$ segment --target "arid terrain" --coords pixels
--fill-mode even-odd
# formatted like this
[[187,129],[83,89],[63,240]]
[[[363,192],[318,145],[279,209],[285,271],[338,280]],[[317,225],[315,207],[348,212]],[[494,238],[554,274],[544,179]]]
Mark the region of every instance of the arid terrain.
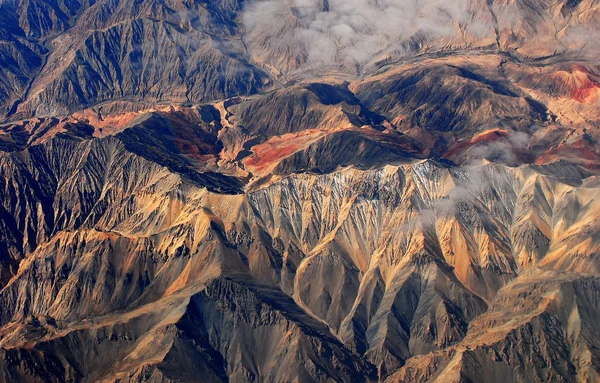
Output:
[[600,44],[600,3],[594,0],[218,0],[0,0],[0,382],[600,382]]

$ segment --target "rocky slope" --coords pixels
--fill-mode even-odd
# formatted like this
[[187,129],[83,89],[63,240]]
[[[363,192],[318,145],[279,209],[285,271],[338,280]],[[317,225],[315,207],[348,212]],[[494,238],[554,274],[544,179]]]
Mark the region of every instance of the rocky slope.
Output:
[[[57,380],[138,379],[192,379],[198,369],[211,374],[211,380],[366,380],[383,379],[396,370],[408,374],[414,364],[437,366],[452,350],[475,349],[483,342],[509,342],[519,356],[525,344],[539,340],[533,329],[529,341],[506,338],[514,331],[535,326],[560,346],[533,351],[528,360],[554,358],[542,372],[525,372],[514,380],[554,377],[596,376],[594,347],[598,262],[597,198],[600,186],[594,177],[573,185],[525,165],[514,169],[491,163],[456,170],[428,160],[374,170],[349,169],[327,175],[300,175],[289,177],[256,191],[229,196],[215,193],[133,153],[116,137],[86,140],[58,135],[42,144],[3,157],[3,223],[7,262],[3,262],[2,323],[3,372],[7,380],[52,376]],[[567,309],[558,298],[543,298],[553,291],[576,294],[563,299],[581,308]],[[484,363],[481,371],[465,367],[469,374],[493,373]],[[428,373],[410,372],[417,381],[429,376],[431,367],[425,367]],[[55,154],[71,152],[71,156],[60,158]],[[554,287],[564,274],[565,282]]]
[[577,36],[598,34],[598,5],[592,1],[416,2],[354,2],[351,10],[341,2],[257,1],[0,1],[0,50],[0,374],[0,382],[60,382],[299,381],[499,382],[596,381],[600,379],[600,146],[599,70],[596,50]]

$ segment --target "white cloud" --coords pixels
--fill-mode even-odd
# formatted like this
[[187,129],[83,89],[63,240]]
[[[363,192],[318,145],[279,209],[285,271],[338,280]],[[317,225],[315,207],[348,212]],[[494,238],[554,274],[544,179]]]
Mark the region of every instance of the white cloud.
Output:
[[[251,3],[245,8],[243,20],[250,35],[251,45],[260,46],[266,50],[296,52],[308,66],[314,67],[337,64],[348,65],[363,65],[385,50],[394,49],[402,49],[402,44],[417,34],[446,38],[455,38],[460,25],[469,25],[470,33],[481,37],[493,33],[493,28],[486,23],[477,21],[476,12],[471,10],[472,2],[465,0],[270,0]],[[489,13],[485,4],[480,12]]]
[[530,140],[530,136],[523,132],[513,132],[505,138],[504,138],[472,148],[469,153],[471,158],[475,159],[491,159],[497,162],[501,162],[509,164],[513,164],[518,163],[518,153],[527,149],[527,146]]
[[545,2],[530,5],[513,1],[495,1],[490,5],[487,0],[252,0],[247,3],[243,13],[243,20],[247,33],[245,37],[248,48],[253,57],[282,73],[300,72],[330,66],[347,69],[366,68],[380,60],[397,60],[410,53],[414,48],[435,50],[453,47],[494,47],[497,39],[496,28],[500,34],[500,43],[512,49],[528,44],[525,54],[545,56],[555,51],[569,50],[588,58],[591,50],[597,58],[597,50],[587,42],[598,35],[597,11],[588,10],[584,19],[564,18]]

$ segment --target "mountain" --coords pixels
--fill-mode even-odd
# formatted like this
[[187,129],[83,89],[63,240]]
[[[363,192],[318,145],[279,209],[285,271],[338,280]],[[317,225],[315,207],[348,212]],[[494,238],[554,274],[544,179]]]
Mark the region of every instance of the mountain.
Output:
[[221,382],[316,382],[592,382],[600,380],[600,67],[594,37],[599,36],[600,6],[593,0],[498,1],[352,1],[56,0],[0,0],[0,281],[0,382]]

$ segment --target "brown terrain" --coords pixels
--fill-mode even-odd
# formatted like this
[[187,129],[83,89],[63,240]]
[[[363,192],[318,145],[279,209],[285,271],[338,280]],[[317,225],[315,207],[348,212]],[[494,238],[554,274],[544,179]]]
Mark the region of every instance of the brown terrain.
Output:
[[600,48],[600,4],[595,0],[379,1],[222,0],[0,0],[0,382],[600,382]]

